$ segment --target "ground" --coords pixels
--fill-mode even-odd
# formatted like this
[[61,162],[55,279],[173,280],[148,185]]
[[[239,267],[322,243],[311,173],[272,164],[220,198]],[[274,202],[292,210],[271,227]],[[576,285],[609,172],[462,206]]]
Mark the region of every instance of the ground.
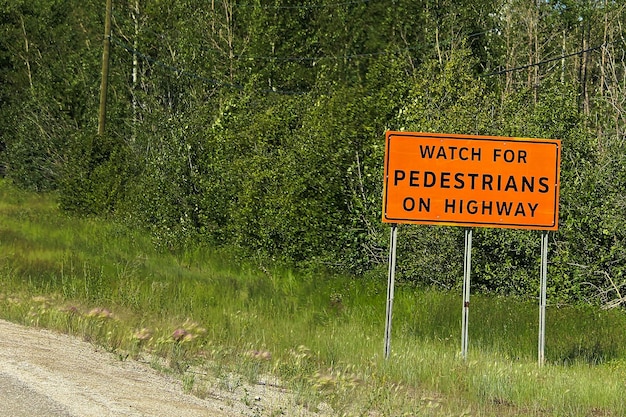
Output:
[[313,416],[320,415],[298,405],[291,394],[275,384],[263,383],[239,387],[234,390],[220,389],[217,384],[208,390],[204,399],[185,393],[181,381],[152,369],[148,363],[128,359],[122,360],[117,356],[78,339],[46,330],[25,327],[0,320],[0,415],[17,417],[36,416],[56,417],[123,416],[183,416],[187,417],[204,416],[218,417],[251,416]]

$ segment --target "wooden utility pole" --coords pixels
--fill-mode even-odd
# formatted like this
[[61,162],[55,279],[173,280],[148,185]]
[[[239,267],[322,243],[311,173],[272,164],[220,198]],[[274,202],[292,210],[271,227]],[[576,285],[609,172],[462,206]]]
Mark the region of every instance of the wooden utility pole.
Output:
[[135,0],[134,11],[133,9],[131,15],[134,22],[133,58],[132,77],[132,106],[133,114],[132,125],[131,142],[134,143],[136,139],[136,134],[138,118],[138,109],[137,90],[139,66],[139,58],[137,53],[138,49],[139,30],[140,28],[139,22],[140,16],[140,7],[139,0]]
[[98,135],[102,136],[105,132],[106,114],[107,90],[108,83],[109,61],[110,50],[111,28],[112,0],[106,0],[106,10],[105,23],[104,40],[102,64],[102,76],[100,94],[99,121],[98,126]]

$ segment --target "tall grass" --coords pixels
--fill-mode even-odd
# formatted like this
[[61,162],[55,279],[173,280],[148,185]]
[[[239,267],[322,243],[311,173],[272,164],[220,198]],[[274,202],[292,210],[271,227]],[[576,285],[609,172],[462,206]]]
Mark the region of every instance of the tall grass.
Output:
[[189,390],[201,395],[208,389],[195,375],[209,374],[221,380],[227,389],[236,389],[237,377],[253,383],[272,374],[295,393],[299,402],[314,409],[321,403],[332,405],[331,415],[406,415],[557,416],[626,416],[623,393],[626,388],[626,317],[622,311],[600,311],[591,307],[548,307],[547,347],[548,365],[541,369],[536,365],[538,312],[536,302],[489,296],[473,296],[470,317],[470,354],[466,361],[459,358],[461,302],[460,293],[423,290],[400,284],[396,291],[391,359],[382,359],[386,287],[385,271],[363,278],[295,272],[235,258],[226,252],[199,247],[182,255],[156,252],[149,236],[134,227],[101,219],[68,217],[57,210],[53,196],[40,196],[19,191],[0,181],[0,316],[17,322],[64,331],[97,343],[124,358],[151,355],[155,367],[180,374]]

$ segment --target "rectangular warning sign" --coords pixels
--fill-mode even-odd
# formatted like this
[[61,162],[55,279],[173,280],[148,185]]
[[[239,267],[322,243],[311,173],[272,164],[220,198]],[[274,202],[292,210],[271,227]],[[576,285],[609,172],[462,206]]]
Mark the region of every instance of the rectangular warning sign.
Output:
[[386,135],[383,205],[383,222],[449,225],[454,226],[511,228],[545,230],[558,230],[559,185],[561,140],[457,135],[389,131]]

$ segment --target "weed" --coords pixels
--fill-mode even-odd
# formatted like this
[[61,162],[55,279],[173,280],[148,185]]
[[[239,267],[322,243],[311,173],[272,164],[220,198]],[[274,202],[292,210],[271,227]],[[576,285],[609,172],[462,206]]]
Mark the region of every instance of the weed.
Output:
[[194,389],[195,380],[195,376],[191,373],[185,373],[182,377],[182,381],[183,391],[186,393],[192,393]]
[[[540,369],[536,364],[537,303],[479,295],[473,297],[470,319],[470,348],[468,361],[459,358],[461,301],[458,293],[423,290],[400,284],[395,293],[391,359],[382,358],[386,282],[383,275],[360,280],[350,277],[304,274],[241,263],[231,263],[215,249],[193,249],[180,256],[155,250],[148,235],[117,223],[90,218],[71,218],[58,212],[50,198],[20,193],[17,199],[4,184],[0,189],[0,254],[0,316],[26,324],[65,331],[110,350],[123,359],[149,353],[152,368],[181,377],[185,391],[207,396],[210,388],[196,378],[196,368],[218,379],[218,387],[233,393],[271,373],[303,407],[328,415],[433,416],[456,415],[506,416],[537,415],[626,415],[622,399],[626,374],[626,316],[623,311],[602,311],[589,307],[548,307],[547,342],[548,365]],[[260,411],[253,397],[243,399]]]

